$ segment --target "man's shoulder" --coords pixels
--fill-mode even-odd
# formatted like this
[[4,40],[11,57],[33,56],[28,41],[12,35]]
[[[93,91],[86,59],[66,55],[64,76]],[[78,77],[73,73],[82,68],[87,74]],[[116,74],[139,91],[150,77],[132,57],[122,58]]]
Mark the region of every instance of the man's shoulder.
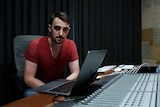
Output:
[[69,43],[74,43],[74,41],[70,39],[66,39],[65,42],[71,44]]
[[48,37],[46,36],[41,36],[43,37],[39,37],[31,41],[31,44],[36,44],[34,45],[39,44],[40,40],[41,42],[45,42],[46,41]]
[[74,41],[70,39],[66,39],[63,45],[63,49],[67,49],[67,51],[75,50],[76,49],[76,45]]

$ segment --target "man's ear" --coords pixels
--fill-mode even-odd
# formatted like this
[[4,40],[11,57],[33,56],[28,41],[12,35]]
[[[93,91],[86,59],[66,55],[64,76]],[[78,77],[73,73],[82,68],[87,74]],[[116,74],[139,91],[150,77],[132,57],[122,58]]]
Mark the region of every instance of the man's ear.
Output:
[[51,32],[51,26],[52,25],[48,24],[48,31]]

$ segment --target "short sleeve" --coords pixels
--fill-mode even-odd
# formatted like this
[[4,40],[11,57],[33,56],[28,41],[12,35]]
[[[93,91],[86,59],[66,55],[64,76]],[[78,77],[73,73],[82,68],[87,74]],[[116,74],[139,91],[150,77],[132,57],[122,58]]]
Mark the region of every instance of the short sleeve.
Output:
[[38,51],[37,53],[38,49],[38,43],[39,39],[38,39],[31,41],[31,42],[28,47],[24,55],[26,57],[24,58],[32,62],[37,63],[38,61]]
[[70,52],[71,50],[70,55],[69,62],[76,60],[79,58],[78,55],[76,44],[72,41],[70,47],[71,45],[71,49]]

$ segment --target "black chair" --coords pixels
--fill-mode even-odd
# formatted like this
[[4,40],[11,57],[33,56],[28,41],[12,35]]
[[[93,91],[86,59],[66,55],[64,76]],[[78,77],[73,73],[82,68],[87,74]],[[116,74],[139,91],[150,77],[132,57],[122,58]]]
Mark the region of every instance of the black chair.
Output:
[[25,62],[24,53],[26,50],[29,44],[33,39],[38,38],[43,36],[37,35],[19,35],[15,37],[13,41],[13,43],[14,56],[16,71],[16,75],[15,77],[17,86],[20,91],[24,92],[25,87],[23,78],[24,74],[24,64]]

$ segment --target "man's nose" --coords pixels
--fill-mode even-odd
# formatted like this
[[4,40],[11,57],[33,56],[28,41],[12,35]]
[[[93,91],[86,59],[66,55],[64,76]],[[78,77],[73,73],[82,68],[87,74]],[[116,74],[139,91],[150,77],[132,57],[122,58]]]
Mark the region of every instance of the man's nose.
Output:
[[60,35],[63,35],[64,31],[63,33],[63,29],[60,29]]

